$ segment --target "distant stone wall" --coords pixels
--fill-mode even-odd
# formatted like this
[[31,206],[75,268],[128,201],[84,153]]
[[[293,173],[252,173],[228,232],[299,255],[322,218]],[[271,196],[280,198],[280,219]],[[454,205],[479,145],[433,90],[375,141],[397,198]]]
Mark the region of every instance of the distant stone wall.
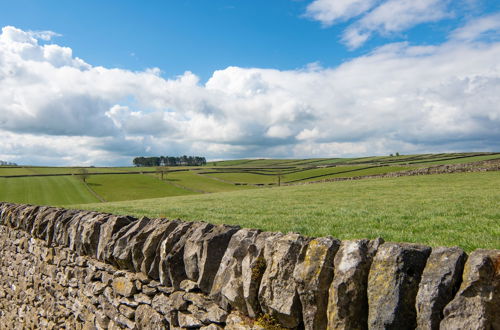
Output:
[[433,248],[417,244],[384,243],[382,239],[370,240],[340,241],[331,237],[311,238],[292,233],[286,234],[197,222],[126,217],[87,211],[66,210],[58,208],[0,203],[0,328],[93,329],[278,329],[282,328],[301,329],[500,329],[500,250],[476,250],[468,256],[459,248]]

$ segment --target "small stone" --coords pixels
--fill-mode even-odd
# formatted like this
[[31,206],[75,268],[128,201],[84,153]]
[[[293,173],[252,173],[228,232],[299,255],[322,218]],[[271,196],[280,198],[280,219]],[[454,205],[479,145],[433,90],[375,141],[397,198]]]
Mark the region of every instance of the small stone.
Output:
[[141,304],[146,304],[150,305],[152,301],[150,297],[149,296],[142,293],[139,293],[134,295],[134,301]]
[[123,315],[129,319],[133,319],[135,314],[135,309],[126,305],[120,305],[119,308],[119,312]]
[[180,289],[186,292],[191,292],[200,290],[196,282],[189,280],[183,280],[180,284]]
[[500,302],[500,250],[488,250],[478,249],[471,253],[464,267],[463,281],[459,290],[455,297],[444,309],[444,318],[440,324],[440,329],[446,330],[457,329],[500,329],[500,314],[499,310]]
[[417,314],[417,324],[419,329],[439,329],[439,325],[442,319],[443,311],[444,307],[452,300],[459,288],[466,257],[465,251],[457,247],[453,248],[438,247],[433,249],[428,259],[419,285],[419,289],[416,300]]
[[204,325],[201,321],[196,318],[191,314],[188,314],[182,312],[178,314],[178,323],[180,327],[185,328],[198,328]]
[[421,276],[427,259],[431,251],[430,247],[420,245],[404,243],[385,243],[378,248],[370,269],[368,281],[368,297],[369,307],[368,322],[369,328],[376,329],[414,329],[416,326],[416,314],[415,301]]
[[135,313],[135,319],[136,325],[138,329],[157,329],[159,330],[164,329],[169,329],[168,324],[164,317],[148,305],[140,305],[137,309]]
[[135,285],[133,281],[126,277],[118,277],[113,279],[113,281],[112,286],[115,293],[116,294],[127,297],[131,297],[132,295],[136,293],[136,289]]

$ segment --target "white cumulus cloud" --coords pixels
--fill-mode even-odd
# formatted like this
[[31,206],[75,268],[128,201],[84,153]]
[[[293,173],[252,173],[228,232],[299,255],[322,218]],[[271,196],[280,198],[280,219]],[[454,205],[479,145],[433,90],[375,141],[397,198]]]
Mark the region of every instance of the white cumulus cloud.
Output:
[[440,45],[422,47],[403,43],[385,45],[366,55],[346,61],[338,67],[322,68],[315,65],[302,69],[283,71],[272,69],[229,67],[215,72],[204,85],[195,74],[188,72],[171,79],[162,78],[159,68],[139,72],[94,66],[75,56],[70,48],[54,44],[48,45],[31,33],[12,27],[3,27],[0,37],[0,159],[21,163],[69,165],[85,164],[108,165],[129,163],[134,156],[194,154],[210,158],[338,156],[416,152],[472,150],[500,150],[500,42],[471,37],[456,39],[466,31],[491,31],[491,24],[472,21],[450,36],[450,40]]

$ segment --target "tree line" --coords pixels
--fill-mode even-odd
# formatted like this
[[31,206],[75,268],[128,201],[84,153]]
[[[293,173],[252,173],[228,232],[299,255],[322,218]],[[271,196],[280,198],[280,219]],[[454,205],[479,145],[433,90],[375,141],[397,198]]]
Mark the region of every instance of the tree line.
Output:
[[193,156],[188,156],[184,155],[179,157],[164,156],[154,157],[137,157],[133,159],[134,166],[142,167],[149,166],[147,167],[158,166],[201,166],[206,165],[206,161],[205,157]]
[[12,162],[2,161],[0,159],[0,166],[18,166],[17,164]]

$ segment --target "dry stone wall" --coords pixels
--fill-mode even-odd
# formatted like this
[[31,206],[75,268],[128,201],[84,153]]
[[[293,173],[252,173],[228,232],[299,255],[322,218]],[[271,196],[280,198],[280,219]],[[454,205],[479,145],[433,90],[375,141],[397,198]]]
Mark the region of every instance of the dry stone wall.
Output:
[[140,218],[49,207],[0,203],[0,328],[89,329],[413,329],[500,329],[500,250],[476,250],[468,256],[460,248],[432,248],[422,245],[385,242],[381,239],[369,240],[340,241],[331,237],[312,238],[293,233],[285,234],[222,225],[174,220]]

